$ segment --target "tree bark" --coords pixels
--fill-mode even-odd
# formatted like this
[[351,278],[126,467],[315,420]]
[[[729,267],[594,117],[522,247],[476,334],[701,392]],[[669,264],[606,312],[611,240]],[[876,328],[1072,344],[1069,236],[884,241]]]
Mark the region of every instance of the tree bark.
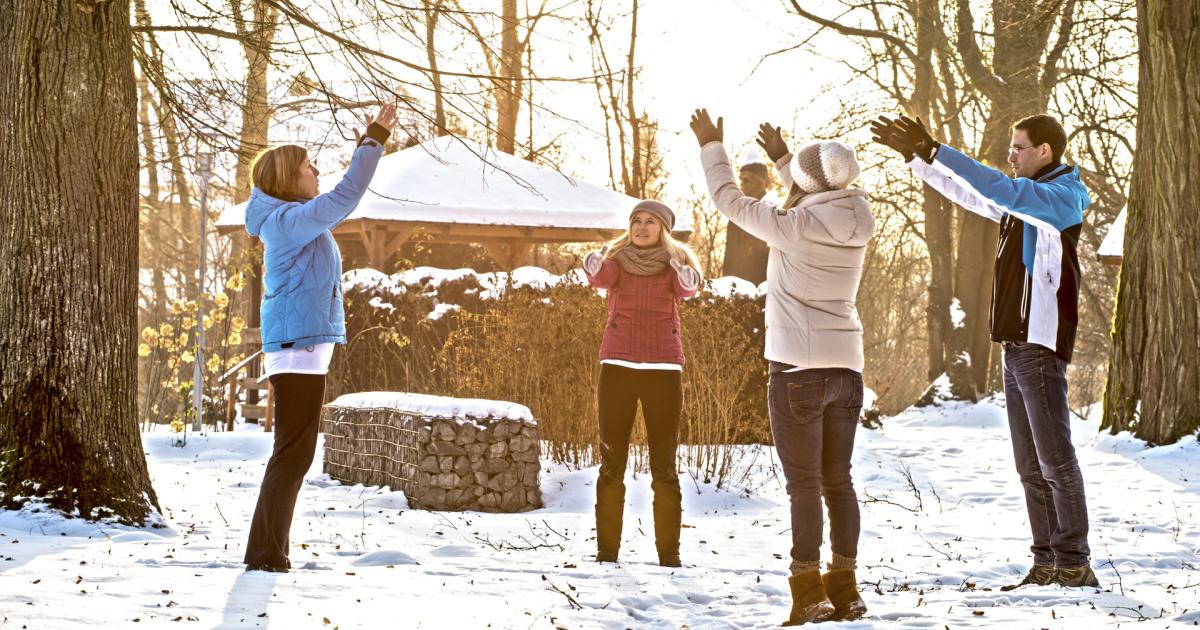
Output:
[[515,149],[516,127],[519,114],[521,85],[522,63],[517,31],[518,27],[517,6],[516,0],[502,0],[502,25],[500,70],[505,79],[501,82],[497,95],[497,150],[514,155]]
[[5,302],[0,312],[0,473],[0,504],[14,508],[37,497],[54,509],[88,518],[115,517],[125,522],[142,524],[157,505],[143,454],[136,413],[138,153],[129,2],[65,0],[11,0],[0,4],[0,64],[18,70],[0,83],[0,255],[0,294]]
[[[145,225],[146,239],[148,243],[159,244],[162,238],[160,228],[162,220],[161,194],[158,175],[158,166],[149,111],[152,98],[147,82],[143,79],[138,81],[138,110],[142,149],[144,156],[142,167],[147,173],[146,204],[149,210]],[[156,325],[162,321],[167,301],[163,261],[156,257],[140,261],[141,267],[152,269],[152,280],[153,300],[147,315],[148,319]],[[140,254],[151,253],[144,250]]]
[[[928,377],[931,382],[947,371],[946,354],[947,339],[952,329],[950,311],[953,283],[953,207],[932,187],[922,184],[922,206],[925,240],[931,262],[926,323],[927,339]],[[936,83],[932,59],[936,42],[941,39],[942,29],[937,0],[917,0],[915,17],[917,54],[912,102],[914,113],[931,122]]]
[[625,78],[626,115],[630,125],[631,162],[629,170],[631,179],[625,190],[626,194],[641,199],[646,197],[645,184],[645,175],[642,167],[640,118],[635,108],[634,91],[636,80],[635,54],[637,37],[638,19],[638,1],[634,0],[632,5],[630,37]]
[[1102,427],[1114,432],[1129,430],[1151,444],[1170,444],[1200,427],[1200,262],[1197,246],[1200,238],[1200,75],[1200,6],[1164,0],[1138,0],[1139,71],[1137,135],[1123,253],[1113,325],[1112,342],[1103,406]]
[[[278,26],[279,14],[275,6],[261,0],[253,0],[253,19],[246,19],[241,0],[231,0],[237,32],[243,37],[242,45],[247,67],[243,83],[245,96],[242,108],[242,117],[235,171],[234,203],[241,203],[249,198],[252,186],[251,169],[255,156],[268,146],[271,111],[268,99],[270,52]],[[246,260],[251,266],[250,290],[243,305],[239,307],[252,328],[260,327],[260,305],[262,294],[262,257],[258,242],[239,230],[233,237],[232,260],[236,266]],[[250,393],[248,402],[257,403],[258,392]]]
[[[1062,7],[1062,1],[992,0],[994,39],[990,68],[986,66],[975,38],[974,20],[970,10],[970,0],[957,0],[957,44],[964,68],[973,86],[989,100],[989,111],[978,153],[980,161],[994,168],[1007,171],[1007,152],[1011,137],[1011,126],[1022,117],[1044,112],[1053,84],[1043,81],[1042,59],[1049,54],[1049,62],[1057,60],[1046,48],[1059,10],[1074,11],[1073,1]],[[948,370],[953,396],[972,401],[990,390],[988,376],[993,346],[990,340],[990,311],[993,268],[998,236],[998,224],[965,211],[960,219],[954,294],[965,315],[963,327],[950,334],[948,350]],[[1069,38],[1070,20],[1064,20],[1059,40]]]
[[442,0],[424,0],[426,37],[425,42],[426,51],[434,97],[435,113],[435,135],[440,137],[448,134],[446,127],[444,92],[441,75],[438,69],[438,63],[435,44],[436,28],[442,9]]
[[234,204],[241,203],[249,198],[251,188],[250,167],[255,156],[268,145],[271,112],[268,100],[268,71],[271,60],[270,47],[274,40],[278,22],[278,12],[274,6],[260,0],[253,0],[253,19],[246,19],[240,0],[231,1],[237,31],[244,39],[242,46],[247,65],[243,83],[245,99],[242,105],[242,117],[235,174]]

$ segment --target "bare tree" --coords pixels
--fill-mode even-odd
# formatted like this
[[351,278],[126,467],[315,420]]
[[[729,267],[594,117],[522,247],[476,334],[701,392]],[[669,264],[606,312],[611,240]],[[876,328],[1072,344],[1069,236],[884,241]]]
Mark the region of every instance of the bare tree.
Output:
[[619,167],[621,189],[628,195],[638,198],[655,198],[661,193],[664,175],[657,140],[658,123],[637,108],[634,95],[639,69],[636,60],[639,2],[634,0],[629,15],[629,36],[623,69],[615,70],[602,33],[614,31],[615,17],[604,15],[600,5],[590,0],[585,7],[583,26],[587,34],[595,78],[593,82],[604,123],[610,185],[615,188],[618,183],[616,175]]
[[[1080,39],[1076,30],[1080,9],[1074,0],[1047,0],[1039,2],[991,1],[984,28],[977,27],[970,0],[955,0],[944,6],[935,0],[916,0],[899,4],[876,2],[850,4],[838,19],[821,18],[792,0],[792,9],[806,20],[859,42],[869,59],[866,68],[848,67],[895,101],[899,108],[928,119],[946,142],[966,149],[994,167],[1004,168],[1011,125],[1026,115],[1046,111],[1056,88],[1078,75],[1063,73],[1062,61],[1070,46]],[[991,277],[997,226],[970,213],[950,212],[951,205],[927,189],[922,196],[923,239],[931,261],[926,328],[930,378],[946,370],[954,397],[972,401],[998,383],[991,365],[992,345],[988,331]],[[955,301],[964,316],[959,328],[950,321],[950,303]],[[1104,60],[1097,72],[1110,68],[1114,60]],[[1107,16],[1093,16],[1099,25]],[[1087,7],[1094,14],[1102,9]]]
[[1200,275],[1200,260],[1195,243],[1200,242],[1200,225],[1196,210],[1200,197],[1200,75],[1194,42],[1200,41],[1200,8],[1193,3],[1138,0],[1139,101],[1145,104],[1137,120],[1137,150],[1134,161],[1121,271],[1113,327],[1113,343],[1105,393],[1102,426],[1113,431],[1130,430],[1152,444],[1170,443],[1200,427],[1200,291],[1196,282]]
[[5,350],[0,356],[0,505],[15,507],[35,499],[67,514],[91,518],[110,517],[140,525],[157,505],[139,436],[136,415],[136,344],[138,195],[137,116],[128,2],[17,0],[0,4],[0,59],[6,68],[32,69],[35,74],[0,82],[0,220],[4,233],[0,241],[0,294],[6,302],[0,312],[0,339]]

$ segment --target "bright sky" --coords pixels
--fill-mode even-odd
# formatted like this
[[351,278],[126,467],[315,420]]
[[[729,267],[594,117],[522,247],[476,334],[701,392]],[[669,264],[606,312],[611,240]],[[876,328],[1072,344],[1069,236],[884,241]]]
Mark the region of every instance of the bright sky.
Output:
[[[753,143],[760,122],[769,121],[782,126],[791,147],[829,116],[828,98],[820,99],[807,117],[802,111],[818,98],[827,84],[844,80],[848,70],[800,50],[771,57],[755,69],[764,55],[794,45],[813,30],[810,23],[787,10],[784,2],[769,0],[741,3],[724,0],[642,0],[635,62],[642,67],[635,94],[637,104],[660,122],[659,141],[668,175],[666,197],[686,197],[692,184],[702,193],[704,186],[696,141],[688,126],[690,115],[697,107],[707,107],[714,118],[724,116],[725,144],[738,162]],[[590,115],[599,131],[600,117],[594,88],[556,87],[555,106],[576,111],[597,110]],[[579,164],[580,174],[602,183],[608,174],[602,153],[596,155],[591,165]],[[628,30],[612,33],[609,57],[622,56],[627,48]],[[858,50],[841,38],[825,37],[827,41],[853,56]],[[552,66],[539,64],[539,72],[547,73]],[[576,168],[574,164],[565,160],[564,169]]]
[[[696,144],[687,122],[693,109],[707,106],[714,117],[725,116],[726,144],[739,162],[751,146],[759,123],[767,120],[782,126],[792,148],[830,117],[836,104],[831,96],[820,96],[828,87],[844,84],[850,73],[842,64],[801,51],[791,51],[770,58],[754,70],[764,55],[795,44],[814,31],[812,24],[790,12],[790,4],[781,0],[756,0],[744,3],[721,0],[641,0],[636,60],[642,71],[634,93],[638,107],[660,122],[659,142],[667,174],[666,199],[689,196],[692,188],[704,191]],[[562,133],[564,150],[561,166],[567,173],[601,185],[607,184],[607,162],[604,156],[603,121],[593,84],[544,83],[533,86],[535,102],[580,124],[535,111],[535,142],[542,143]],[[546,18],[539,23],[533,37],[535,71],[541,76],[586,76],[592,73],[590,51],[581,30]],[[470,42],[456,50],[443,44],[448,37],[438,42],[445,58],[440,61],[442,70],[466,70],[470,64],[483,69],[479,45]],[[612,65],[623,68],[628,42],[628,18],[621,18],[604,40]],[[820,39],[830,59],[857,54],[857,47],[843,38],[827,34]],[[425,65],[424,52],[405,42],[390,40],[379,45],[393,55]],[[225,41],[227,76],[239,77],[245,64],[239,47]],[[311,141],[314,135],[290,126],[272,128],[272,141]],[[346,80],[327,57],[329,65],[317,65],[324,81]],[[498,11],[498,1],[461,2],[467,10]],[[273,69],[272,81],[285,81],[307,65],[301,62],[285,72]],[[602,3],[605,16],[628,11],[628,2],[611,2]],[[169,11],[161,0],[152,10],[158,22],[166,21]],[[188,73],[188,55],[177,53],[172,63]],[[528,112],[523,110],[518,135],[524,139]],[[336,158],[317,156],[323,167],[332,165]],[[429,93],[413,90],[413,95],[432,101]],[[582,3],[567,9],[571,14],[582,13]],[[207,69],[197,66],[192,72],[207,74]],[[324,22],[320,9],[311,15]],[[360,30],[359,41],[370,42]]]

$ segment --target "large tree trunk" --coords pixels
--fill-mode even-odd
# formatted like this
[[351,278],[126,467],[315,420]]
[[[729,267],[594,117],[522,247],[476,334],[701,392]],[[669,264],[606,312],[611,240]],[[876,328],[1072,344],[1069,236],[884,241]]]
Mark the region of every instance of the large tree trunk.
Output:
[[[236,30],[244,38],[243,50],[247,65],[244,81],[245,100],[242,105],[242,117],[235,172],[234,203],[241,203],[249,198],[252,186],[251,168],[254,157],[268,145],[271,111],[268,99],[269,78],[268,73],[271,57],[271,49],[278,25],[279,15],[275,6],[261,0],[253,0],[253,14],[248,19],[241,0],[231,0],[230,4],[234,14]],[[262,296],[261,264],[262,256],[258,242],[240,230],[233,236],[232,261],[237,266],[249,261],[252,270],[249,282],[250,290],[241,309],[251,328],[260,327],[260,304]],[[258,392],[250,389],[247,400],[251,404],[257,403]]]
[[[159,173],[152,126],[149,111],[152,98],[147,83],[144,79],[138,81],[139,120],[142,149],[144,156],[142,167],[146,173],[147,181],[145,200],[149,211],[145,226],[146,242],[158,245],[162,238],[160,227],[162,222],[161,195],[158,175]],[[162,322],[167,300],[164,270],[164,263],[159,256],[147,256],[141,263],[141,268],[152,268],[152,303],[147,314],[148,319],[156,325]],[[149,249],[140,251],[142,255],[154,253]]]
[[1200,213],[1200,69],[1196,48],[1200,38],[1200,5],[1162,0],[1138,0],[1139,67],[1137,137],[1120,278],[1113,327],[1113,342],[1104,397],[1102,426],[1114,432],[1128,430],[1152,444],[1170,443],[1200,427],[1200,290],[1196,287],[1200,272]]
[[[1037,3],[1026,0],[992,0],[994,39],[990,68],[986,66],[975,38],[974,22],[970,10],[970,0],[959,0],[957,14],[957,43],[964,67],[974,87],[989,99],[989,112],[977,157],[987,165],[1007,172],[1007,153],[1011,137],[1011,126],[1021,118],[1044,111],[1053,82],[1055,64],[1070,33],[1075,2],[1052,0]],[[993,345],[989,337],[992,275],[998,235],[998,224],[964,211],[959,227],[954,293],[965,316],[962,328],[955,329],[950,336],[947,355],[952,392],[956,398],[973,400],[990,390],[988,377]],[[1067,17],[1062,23],[1059,39],[1048,55],[1047,44],[1057,16],[1064,11]],[[1042,67],[1043,58],[1046,62],[1046,74]]]
[[515,151],[516,128],[521,100],[522,70],[521,50],[518,40],[518,29],[517,4],[516,0],[502,0],[502,24],[500,70],[505,80],[500,83],[497,92],[497,133],[496,148],[500,151],[511,154]]
[[9,0],[0,4],[0,65],[13,71],[0,84],[0,234],[0,294],[5,303],[0,312],[0,473],[0,503],[11,508],[39,495],[52,508],[90,518],[113,516],[130,523],[142,523],[156,505],[139,436],[136,412],[136,328],[138,195],[136,110],[128,2]]
[[[928,377],[931,382],[947,370],[946,347],[952,324],[950,311],[953,283],[953,207],[933,188],[925,183],[922,188],[922,211],[926,246],[929,252],[931,265],[926,316]],[[937,0],[919,0],[915,6],[917,56],[912,103],[915,114],[931,122],[936,83],[932,59],[936,42],[941,39],[942,28]]]
[[438,137],[448,135],[446,125],[444,88],[440,72],[438,70],[438,60],[435,47],[436,27],[442,8],[442,0],[424,0],[426,37],[425,41],[426,55],[430,71],[430,78],[433,88],[435,111],[435,125],[434,134]]
[[247,65],[244,83],[245,100],[242,105],[242,117],[235,174],[234,204],[240,203],[249,198],[251,186],[250,167],[254,157],[267,146],[269,125],[271,113],[268,101],[268,71],[271,58],[271,49],[278,23],[278,12],[274,6],[260,0],[254,0],[252,18],[245,18],[240,0],[235,0],[230,4],[234,10],[236,29],[245,40],[242,46]]

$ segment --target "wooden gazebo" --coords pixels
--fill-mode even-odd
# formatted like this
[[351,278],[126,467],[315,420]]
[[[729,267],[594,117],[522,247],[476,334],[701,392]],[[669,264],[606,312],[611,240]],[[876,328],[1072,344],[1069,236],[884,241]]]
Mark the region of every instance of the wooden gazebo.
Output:
[[[369,190],[357,209],[333,231],[338,240],[356,240],[362,243],[371,266],[382,271],[388,258],[414,234],[430,234],[434,243],[474,243],[484,245],[502,268],[512,270],[535,243],[602,242],[616,237],[627,228],[629,211],[639,200],[610,189],[572,179],[551,169],[454,137],[439,137],[382,158]],[[244,204],[225,209],[217,223],[220,233],[229,234],[243,229]],[[684,241],[692,233],[685,217],[679,216],[673,234]],[[321,177],[321,191],[333,189],[345,171],[339,171]]]

